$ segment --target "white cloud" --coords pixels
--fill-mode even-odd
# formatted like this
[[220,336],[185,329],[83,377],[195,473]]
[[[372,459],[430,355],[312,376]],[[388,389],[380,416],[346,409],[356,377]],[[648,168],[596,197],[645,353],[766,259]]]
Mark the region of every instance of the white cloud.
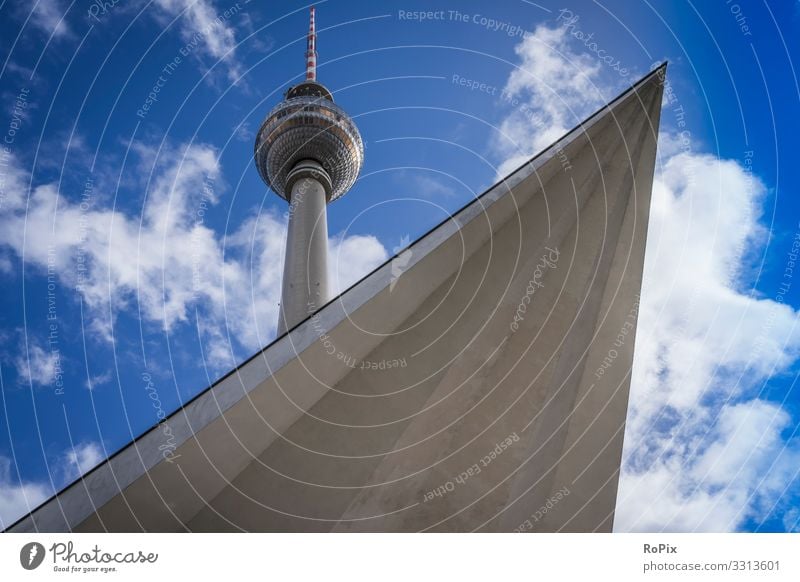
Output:
[[795,533],[800,533],[800,508],[794,507],[785,512],[783,519],[783,525],[786,532]]
[[[286,231],[285,219],[269,211],[245,221],[239,228],[222,237],[205,224],[225,187],[215,149],[206,145],[164,147],[158,152],[140,144],[132,147],[140,161],[139,175],[150,176],[146,202],[141,217],[101,207],[93,202],[81,208],[80,197],[72,193],[59,197],[55,184],[47,183],[35,186],[26,205],[24,192],[8,192],[7,212],[0,215],[0,243],[42,270],[51,265],[62,283],[79,288],[95,331],[106,332],[110,328],[109,313],[128,310],[168,331],[186,323],[196,326],[213,372],[219,372],[233,364],[238,346],[253,352],[274,337],[280,291]],[[331,261],[336,270],[332,292],[343,290],[387,258],[386,250],[373,236],[333,237],[330,241]],[[14,183],[25,184],[29,177],[15,165],[12,172],[25,178]],[[103,192],[93,192],[94,200],[103,200]]]
[[[690,146],[666,130],[659,142],[660,163],[654,185],[623,465],[615,522],[616,531],[731,531],[750,519],[756,523],[776,515],[792,521],[783,494],[797,484],[800,442],[784,438],[793,421],[778,405],[759,398],[758,388],[769,378],[788,369],[800,352],[797,313],[789,306],[745,289],[751,256],[768,238],[758,219],[766,188],[741,163],[692,152]],[[503,134],[494,138],[495,151],[503,161],[498,172],[502,176],[566,132],[612,97],[627,80],[607,72],[561,28],[540,27],[516,47],[522,65],[509,76],[505,91],[519,99],[499,127]]]
[[[672,439],[656,445],[660,450],[651,453],[642,470],[625,470],[620,485],[620,496],[615,526],[618,531],[710,531],[723,532],[736,530],[744,520],[751,519],[758,523],[768,517],[776,505],[781,511],[779,497],[797,475],[800,459],[800,448],[797,441],[785,443],[780,434],[790,425],[790,417],[775,404],[752,398],[748,401],[720,406],[717,418],[708,415],[709,409],[703,410],[700,416],[686,421],[672,429]],[[660,440],[646,433],[639,434],[645,440]]]
[[388,259],[388,253],[378,239],[371,235],[354,235],[346,237],[339,235],[330,240],[330,250],[329,281],[331,281],[331,292],[334,296],[339,294]]
[[502,101],[510,110],[493,137],[495,150],[505,158],[498,170],[498,176],[503,177],[530,158],[534,153],[551,144],[584,118],[585,112],[596,108],[597,104],[607,101],[613,88],[600,81],[602,65],[589,55],[572,50],[571,38],[562,27],[552,28],[541,24],[514,49],[521,60],[518,68],[513,70],[504,88]]
[[[736,162],[719,160],[709,155],[676,154],[660,167],[654,184],[643,290],[644,303],[640,310],[640,327],[643,331],[637,337],[637,355],[646,356],[651,365],[637,368],[638,375],[635,380],[644,399],[633,411],[628,423],[636,429],[660,406],[668,404],[681,413],[690,411],[710,387],[709,382],[725,371],[746,370],[763,378],[786,366],[795,358],[800,334],[794,328],[795,312],[786,305],[740,293],[737,289],[748,249],[764,241],[765,231],[758,223],[758,208],[764,192],[763,185],[749,176]],[[750,387],[752,377],[736,384],[737,373],[730,385],[730,398]],[[665,389],[670,391],[669,400],[662,400]]]
[[32,9],[30,22],[39,28],[48,35],[52,34],[53,38],[65,38],[71,36],[71,32],[64,18],[66,14],[64,9],[60,5],[59,0],[37,0]]
[[0,176],[0,212],[4,213],[11,211],[18,210],[24,206],[26,197],[27,184],[26,180],[27,176],[25,171],[21,169],[17,159],[12,152],[4,152],[4,157],[5,165]]
[[48,351],[33,342],[29,342],[27,352],[24,351],[16,357],[15,363],[20,380],[35,385],[44,386],[49,385],[56,379],[56,375],[60,373],[60,354],[56,351],[50,350]]
[[79,477],[100,463],[105,457],[105,456],[99,444],[92,442],[85,442],[77,445],[72,449],[66,451],[63,458],[65,482],[69,482]]
[[[7,245],[28,262],[45,269],[50,265],[66,285],[79,285],[89,307],[100,308],[110,300],[114,305],[123,307],[137,297],[147,319],[161,322],[166,329],[188,317],[187,305],[193,296],[193,268],[201,278],[212,278],[214,266],[219,264],[221,255],[214,233],[197,220],[196,214],[205,195],[207,205],[215,201],[215,194],[206,187],[207,182],[219,180],[219,168],[215,152],[207,146],[193,146],[187,148],[163,149],[158,159],[148,193],[148,201],[141,219],[131,218],[120,212],[103,209],[82,209],[73,196],[59,197],[55,184],[47,183],[33,188],[27,208],[19,204],[17,210],[0,216],[0,243]],[[216,289],[202,287],[197,290],[200,295],[211,296]],[[77,269],[79,260],[87,266],[85,274]]]
[[255,138],[255,134],[248,122],[243,122],[236,127],[234,131],[236,139],[243,142],[248,143],[252,142]]
[[[800,343],[797,313],[787,305],[740,289],[750,253],[767,239],[758,218],[765,187],[737,163],[707,155],[674,153],[659,169],[654,186],[626,439],[625,468],[622,475],[615,528],[624,531],[732,531],[749,518],[758,522],[768,517],[774,502],[794,482],[800,446],[796,439],[785,443],[779,435],[790,426],[790,417],[775,404],[758,399],[758,388],[772,376],[786,370],[797,357]],[[776,510],[784,509],[779,498]]]
[[[53,495],[54,490],[50,482],[40,481],[19,482],[11,477],[12,460],[0,454],[0,530],[4,529]],[[60,489],[90,470],[106,457],[99,443],[89,441],[81,443],[65,451],[49,463],[50,480],[55,481],[55,490]]]
[[[234,56],[236,45],[235,28],[232,24],[231,20],[239,15],[238,7],[234,12],[233,7],[228,7],[219,14],[210,0],[155,0],[154,5],[170,18],[178,17],[179,28],[181,37],[186,44],[186,49],[190,51],[199,50],[217,61],[223,60],[228,68],[228,76],[231,81],[237,81],[240,76],[240,67]],[[230,12],[226,18],[226,10]]]
[[101,386],[107,384],[113,377],[113,371],[109,370],[104,373],[93,375],[88,376],[85,385],[86,389],[90,390],[94,390]]
[[417,174],[412,174],[411,179],[404,184],[404,189],[408,192],[410,197],[418,196],[424,198],[436,199],[439,198],[447,198],[455,196],[455,192],[452,187],[436,178],[430,176]]
[[51,489],[42,483],[20,483],[11,479],[11,461],[7,457],[0,455],[0,529],[4,529],[9,526],[22,515],[36,507],[50,495]]

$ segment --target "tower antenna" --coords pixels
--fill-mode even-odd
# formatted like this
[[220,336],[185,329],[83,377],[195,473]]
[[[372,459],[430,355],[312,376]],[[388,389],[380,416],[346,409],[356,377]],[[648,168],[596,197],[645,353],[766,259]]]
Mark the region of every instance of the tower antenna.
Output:
[[316,81],[316,62],[317,58],[316,45],[315,20],[315,9],[312,5],[310,9],[310,21],[307,39],[306,64],[306,81]]

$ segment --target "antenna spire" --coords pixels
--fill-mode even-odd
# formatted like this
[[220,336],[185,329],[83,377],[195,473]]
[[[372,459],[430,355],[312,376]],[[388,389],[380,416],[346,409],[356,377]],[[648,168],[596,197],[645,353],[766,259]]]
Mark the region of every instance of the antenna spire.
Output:
[[310,21],[309,30],[307,38],[307,45],[306,58],[307,62],[306,81],[316,81],[316,61],[317,57],[316,46],[315,19],[315,9],[312,5],[310,9]]

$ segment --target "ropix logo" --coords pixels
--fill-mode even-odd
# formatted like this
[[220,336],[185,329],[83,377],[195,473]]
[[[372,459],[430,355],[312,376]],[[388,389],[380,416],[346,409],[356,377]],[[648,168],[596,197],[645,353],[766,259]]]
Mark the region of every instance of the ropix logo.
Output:
[[23,546],[20,552],[20,562],[22,567],[27,570],[33,570],[41,565],[45,557],[45,549],[43,545],[37,542],[29,542]]

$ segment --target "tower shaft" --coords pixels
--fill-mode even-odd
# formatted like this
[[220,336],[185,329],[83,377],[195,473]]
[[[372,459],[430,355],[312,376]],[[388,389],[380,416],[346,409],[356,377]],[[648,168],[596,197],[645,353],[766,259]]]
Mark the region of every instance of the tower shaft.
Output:
[[291,190],[287,239],[282,287],[282,296],[278,324],[278,336],[290,329],[328,301],[329,297],[327,263],[327,217],[326,208],[327,198],[326,187],[329,183],[329,178],[320,165],[312,160],[305,160],[298,163],[289,175],[290,180],[294,180]]

